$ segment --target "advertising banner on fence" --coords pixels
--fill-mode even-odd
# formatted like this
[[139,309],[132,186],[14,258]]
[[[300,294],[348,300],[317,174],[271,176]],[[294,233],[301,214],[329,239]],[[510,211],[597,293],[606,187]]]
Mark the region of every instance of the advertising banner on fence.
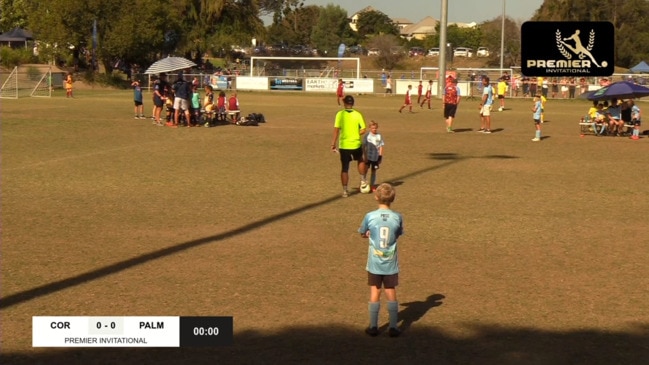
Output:
[[238,76],[236,79],[236,88],[243,90],[268,90],[269,84],[269,77],[254,77]]
[[300,91],[304,90],[303,83],[304,79],[301,78],[278,77],[274,78],[270,78],[269,86],[270,90],[283,90]]
[[[328,78],[307,78],[305,81],[305,91],[310,92],[328,92],[335,93],[337,89],[338,79]],[[373,93],[373,79],[343,79],[345,87],[345,93]]]

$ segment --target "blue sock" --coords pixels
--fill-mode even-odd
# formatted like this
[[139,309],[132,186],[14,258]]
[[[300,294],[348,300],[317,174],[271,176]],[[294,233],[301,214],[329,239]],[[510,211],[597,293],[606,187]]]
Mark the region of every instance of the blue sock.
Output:
[[634,129],[633,131],[633,135],[635,136],[639,136],[639,129]]
[[370,183],[373,187],[375,185],[376,181],[376,173],[374,171],[371,174],[370,179]]
[[541,135],[541,130],[536,130],[535,135],[535,137],[540,139]]
[[388,301],[387,304],[387,308],[389,316],[389,327],[392,328],[397,328],[398,318],[398,302],[396,301]]
[[368,308],[370,320],[370,324],[369,327],[378,327],[378,318],[380,307],[380,302],[369,302]]

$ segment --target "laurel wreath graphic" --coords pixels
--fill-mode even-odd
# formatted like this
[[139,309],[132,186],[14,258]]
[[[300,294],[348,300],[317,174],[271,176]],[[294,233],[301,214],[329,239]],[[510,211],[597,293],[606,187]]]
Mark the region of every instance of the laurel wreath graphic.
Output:
[[587,48],[588,51],[591,51],[594,45],[595,41],[595,33],[593,29],[591,29],[589,36],[589,40]]
[[566,59],[570,59],[572,58],[572,54],[567,51],[564,47],[562,43],[562,37],[561,33],[559,29],[558,28],[555,34],[556,42],[558,48],[560,52]]

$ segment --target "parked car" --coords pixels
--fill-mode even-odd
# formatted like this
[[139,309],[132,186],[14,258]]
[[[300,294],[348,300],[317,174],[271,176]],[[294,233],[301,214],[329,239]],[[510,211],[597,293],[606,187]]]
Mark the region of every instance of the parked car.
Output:
[[405,47],[401,46],[394,46],[390,48],[390,53],[393,55],[405,55],[406,53]]
[[347,52],[350,54],[355,55],[361,55],[365,54],[366,51],[362,46],[358,45],[354,45],[347,48]]
[[473,51],[471,48],[463,47],[458,47],[454,49],[453,56],[456,57],[469,57],[469,58],[473,56]]
[[440,52],[440,49],[436,47],[435,47],[428,50],[427,56],[439,56]]
[[426,51],[421,47],[411,47],[409,50],[409,55],[410,57],[421,56],[425,55]]
[[479,47],[477,50],[477,57],[487,57],[491,54],[490,53],[487,47]]
[[380,54],[380,50],[377,48],[372,48],[368,50],[367,55],[370,56],[379,56]]

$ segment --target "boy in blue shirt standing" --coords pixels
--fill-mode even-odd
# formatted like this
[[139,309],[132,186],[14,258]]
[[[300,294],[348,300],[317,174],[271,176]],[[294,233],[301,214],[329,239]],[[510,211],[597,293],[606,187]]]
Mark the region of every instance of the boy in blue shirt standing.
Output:
[[534,124],[535,124],[535,137],[531,140],[536,142],[541,140],[541,126],[542,104],[541,97],[542,96],[538,95],[534,97],[534,106],[532,107]]
[[397,328],[398,316],[398,305],[396,291],[399,270],[397,250],[397,238],[403,234],[403,219],[401,214],[389,209],[395,198],[395,190],[390,184],[384,183],[378,186],[375,192],[375,198],[378,203],[378,209],[366,214],[358,230],[362,238],[369,238],[368,255],[366,269],[368,273],[368,284],[370,288],[370,300],[368,306],[370,321],[369,327],[364,331],[370,336],[374,337],[378,335],[378,319],[380,304],[381,287],[384,289],[387,299],[387,306],[389,317],[389,328],[388,333],[390,337],[397,337],[402,332]]
[[134,91],[134,119],[145,119],[143,112],[143,98],[142,89],[140,85],[139,80],[134,80],[131,85]]

